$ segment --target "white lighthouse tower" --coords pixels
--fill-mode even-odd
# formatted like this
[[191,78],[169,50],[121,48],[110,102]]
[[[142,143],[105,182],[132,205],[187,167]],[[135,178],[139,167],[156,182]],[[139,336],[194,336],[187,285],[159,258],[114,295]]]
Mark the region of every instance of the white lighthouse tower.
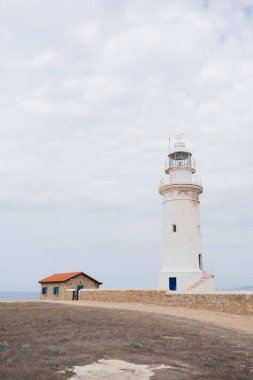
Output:
[[165,166],[166,179],[161,181],[161,185],[159,191],[163,198],[163,250],[162,269],[160,273],[159,286],[173,291],[185,292],[190,291],[210,291],[214,289],[214,276],[209,274],[203,270],[203,258],[201,242],[200,209],[199,195],[204,191],[201,183],[194,178],[195,168],[195,164],[192,158],[192,153],[186,148],[185,144],[182,140],[182,135],[178,135],[173,151],[168,154]]

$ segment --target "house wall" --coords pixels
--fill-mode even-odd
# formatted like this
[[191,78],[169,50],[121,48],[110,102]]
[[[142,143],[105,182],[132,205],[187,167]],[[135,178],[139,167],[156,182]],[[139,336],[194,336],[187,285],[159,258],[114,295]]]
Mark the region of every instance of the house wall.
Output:
[[[85,290],[86,289],[95,289],[98,287],[96,282],[95,282],[89,278],[83,275],[79,275],[69,280],[64,282],[60,282],[48,283],[41,284],[40,297],[41,300],[68,300],[72,299],[72,293],[70,292],[66,292],[67,289],[71,289],[76,290],[78,284],[79,285],[83,285]],[[53,288],[58,286],[59,288],[59,294],[54,296],[53,292]],[[43,287],[47,287],[47,294],[45,295],[42,294],[42,289]]]

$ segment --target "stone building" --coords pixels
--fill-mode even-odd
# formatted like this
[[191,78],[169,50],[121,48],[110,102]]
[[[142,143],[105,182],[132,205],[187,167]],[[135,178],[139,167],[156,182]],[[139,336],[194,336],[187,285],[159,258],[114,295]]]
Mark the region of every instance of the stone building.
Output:
[[42,300],[67,300],[71,299],[74,300],[78,300],[80,290],[85,289],[97,289],[102,283],[88,275],[83,272],[71,272],[69,273],[61,273],[50,276],[39,281],[41,285],[40,298]]

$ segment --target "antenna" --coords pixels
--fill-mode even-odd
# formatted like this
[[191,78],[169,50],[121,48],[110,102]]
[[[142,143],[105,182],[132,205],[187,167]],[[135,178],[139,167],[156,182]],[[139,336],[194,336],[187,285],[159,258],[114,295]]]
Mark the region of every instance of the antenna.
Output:
[[176,139],[177,142],[175,144],[175,148],[183,148],[185,147],[185,143],[183,142],[183,138],[184,134],[182,133],[181,133],[177,135],[175,139]]
[[182,142],[184,134],[182,133],[181,133],[176,136],[176,140],[178,140],[178,142]]

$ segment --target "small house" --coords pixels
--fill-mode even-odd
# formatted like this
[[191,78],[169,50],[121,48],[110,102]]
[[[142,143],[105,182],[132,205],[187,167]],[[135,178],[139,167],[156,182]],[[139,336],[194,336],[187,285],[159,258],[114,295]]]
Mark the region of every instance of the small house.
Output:
[[94,289],[98,288],[102,283],[88,275],[83,272],[72,272],[68,273],[58,273],[43,279],[38,282],[41,284],[40,299],[43,300],[79,300],[79,293],[81,289]]

